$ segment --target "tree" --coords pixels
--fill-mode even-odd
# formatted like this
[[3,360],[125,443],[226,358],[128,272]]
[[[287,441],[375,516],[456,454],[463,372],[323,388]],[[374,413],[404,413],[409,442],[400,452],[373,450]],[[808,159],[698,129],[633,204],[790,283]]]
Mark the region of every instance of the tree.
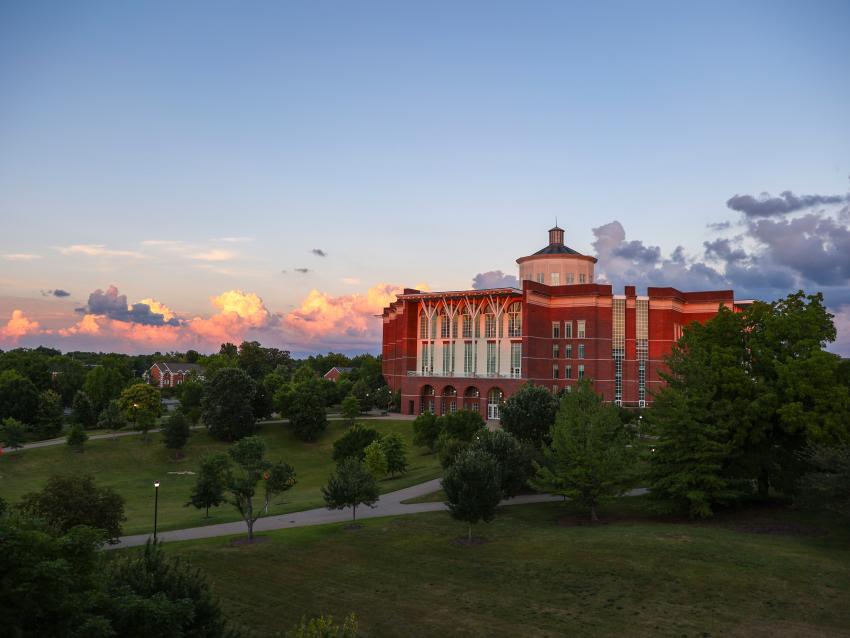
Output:
[[355,419],[361,414],[360,403],[358,399],[353,394],[349,394],[342,402],[341,407],[341,412],[342,416],[349,420],[350,424],[353,424]]
[[98,418],[97,425],[100,429],[117,430],[121,429],[126,425],[126,421],[118,400],[112,399],[101,412]]
[[369,411],[373,405],[373,397],[370,392],[371,389],[366,381],[361,379],[354,383],[350,393],[356,397],[363,411]]
[[437,456],[441,466],[445,469],[454,463],[458,456],[467,449],[470,445],[469,441],[460,440],[452,437],[443,429],[438,437],[436,445]]
[[297,437],[303,441],[315,441],[327,429],[327,421],[325,407],[322,396],[313,391],[313,384],[305,383],[296,387],[292,401],[289,414],[290,422]]
[[82,389],[75,394],[72,404],[71,420],[84,428],[93,428],[96,424],[96,413],[92,402],[87,394]]
[[186,416],[193,425],[197,424],[200,419],[201,411],[201,405],[204,388],[203,384],[195,379],[191,379],[179,385],[179,390],[180,406]]
[[190,430],[189,423],[182,411],[183,410],[177,410],[165,420],[162,430],[163,438],[163,442],[167,449],[174,451],[174,458],[180,458],[182,454],[182,450],[185,446],[190,436]]
[[403,437],[398,433],[394,432],[386,435],[380,438],[380,444],[387,461],[387,470],[391,477],[399,474],[404,474],[407,470],[407,450]]
[[535,464],[537,472],[530,484],[537,489],[567,496],[588,509],[593,523],[598,520],[596,509],[602,500],[622,493],[627,484],[631,460],[624,430],[616,410],[612,405],[604,405],[588,381],[582,381],[574,392],[564,395],[552,432],[552,443],[544,448],[544,464]]
[[[253,526],[263,511],[267,512],[270,501],[273,495],[286,491],[295,485],[295,472],[291,466],[282,462],[273,463],[264,459],[265,444],[261,438],[253,436],[242,439],[232,445],[228,451],[232,463],[227,474],[227,488],[233,498],[232,502],[242,516],[248,527],[249,541],[253,541]],[[264,503],[262,508],[254,509],[253,499],[261,479],[264,483]]]
[[441,426],[436,416],[428,412],[426,412],[417,416],[413,423],[414,444],[421,447],[426,447],[432,454],[435,450],[437,441],[441,431]]
[[62,406],[70,406],[77,391],[81,389],[83,385],[87,371],[84,365],[78,361],[67,356],[55,356],[50,358],[51,382],[50,387],[62,397]]
[[119,400],[119,404],[126,419],[132,423],[138,428],[146,432],[146,425],[148,429],[161,413],[161,398],[160,391],[155,387],[141,383],[135,383],[122,391]]
[[217,507],[226,501],[225,494],[227,487],[229,457],[224,454],[214,454],[202,457],[195,485],[191,494],[190,499],[186,506],[191,505],[199,509],[205,509],[205,518],[209,517],[209,507]]
[[444,415],[438,418],[440,425],[440,429],[445,432],[448,437],[452,439],[465,442],[469,442],[486,427],[483,419],[477,411],[461,410],[456,412]]
[[382,386],[374,391],[374,401],[376,406],[388,412],[391,410],[393,403],[393,395],[388,386]]
[[215,438],[228,441],[236,441],[255,432],[255,419],[252,402],[256,389],[255,382],[242,370],[235,368],[227,368],[217,371],[206,384],[202,400],[202,419],[210,434]]
[[62,401],[60,395],[52,390],[44,390],[39,395],[39,403],[35,423],[36,423],[35,432],[36,438],[41,439],[46,439],[54,437],[61,433],[63,418],[63,410]]
[[379,498],[379,489],[374,477],[364,466],[362,462],[350,456],[338,464],[336,472],[331,475],[326,486],[321,489],[328,509],[343,509],[347,507],[352,507],[352,521],[356,521],[356,510],[358,505],[374,506]]
[[2,429],[0,429],[0,439],[4,443],[4,447],[11,449],[17,449],[22,447],[27,438],[27,429],[25,425],[16,419],[8,417],[2,420]]
[[9,418],[16,419],[24,423],[31,423],[35,420],[38,409],[39,401],[38,389],[32,381],[15,370],[6,370],[0,373],[0,419]]
[[83,453],[83,448],[89,437],[83,428],[79,423],[73,423],[68,430],[66,437],[66,444],[79,453]]
[[289,417],[291,412],[292,405],[294,401],[295,393],[295,386],[291,383],[286,383],[278,388],[275,392],[273,398],[273,404],[274,408],[281,417]]
[[802,477],[800,484],[800,499],[804,505],[820,507],[845,517],[850,517],[850,443],[833,447],[815,444],[807,447],[800,455],[802,460],[812,469]]
[[356,617],[353,613],[345,619],[342,625],[337,624],[334,620],[332,616],[321,616],[309,619],[302,617],[299,623],[293,629],[286,633],[286,638],[355,638],[359,635]]
[[118,398],[126,383],[126,377],[117,369],[111,366],[101,365],[91,369],[86,375],[82,389],[90,399],[93,405],[94,414],[97,414],[104,409],[110,400]]
[[513,435],[521,441],[530,441],[540,448],[548,440],[558,407],[558,402],[545,387],[531,384],[525,384],[505,402],[500,411],[500,423],[503,429]]
[[532,468],[532,462],[527,449],[511,434],[503,430],[489,431],[485,429],[471,442],[471,447],[489,454],[495,458],[499,466],[500,484],[503,498],[510,498],[517,495],[526,487]]
[[51,475],[42,491],[28,494],[23,497],[20,507],[25,514],[42,519],[62,533],[66,533],[72,528],[78,525],[85,525],[102,530],[109,542],[115,542],[121,534],[121,525],[126,519],[124,512],[124,499],[110,488],[97,486],[92,475]]
[[167,556],[160,545],[149,540],[143,551],[124,554],[109,564],[106,589],[111,603],[108,614],[115,635],[131,638],[146,638],[152,636],[191,636],[216,638],[235,637],[235,632],[229,628],[218,600],[213,594],[206,576],[199,570],[179,558]]
[[380,438],[369,444],[364,451],[364,463],[366,468],[376,480],[383,478],[388,472],[388,464],[386,456],[382,448]]
[[502,497],[501,483],[498,463],[492,455],[476,449],[468,449],[462,453],[450,467],[445,470],[441,488],[446,492],[448,508],[452,517],[468,524],[467,544],[472,544],[472,525],[480,521],[488,522],[493,519],[497,507]]
[[365,449],[372,443],[381,439],[380,433],[376,429],[357,424],[348,430],[333,445],[333,451],[332,456],[333,460],[339,463],[347,458],[353,457],[362,462],[365,457]]

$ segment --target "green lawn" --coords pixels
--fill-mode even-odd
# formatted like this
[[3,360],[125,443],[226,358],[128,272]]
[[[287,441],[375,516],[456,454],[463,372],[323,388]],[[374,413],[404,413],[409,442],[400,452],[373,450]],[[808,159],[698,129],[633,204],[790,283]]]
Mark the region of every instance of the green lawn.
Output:
[[[14,502],[27,492],[40,489],[51,474],[63,472],[94,474],[98,483],[112,487],[125,498],[128,520],[124,527],[124,534],[142,533],[151,530],[154,501],[153,480],[161,480],[159,499],[159,529],[165,530],[238,520],[240,515],[228,504],[212,510],[206,520],[203,511],[185,506],[196,477],[179,472],[196,471],[200,457],[210,452],[226,450],[227,444],[215,441],[199,430],[193,430],[184,459],[172,460],[157,433],[151,434],[146,444],[140,435],[88,442],[82,455],[64,445],[16,452],[0,456],[0,493],[8,502]],[[331,421],[321,440],[311,444],[300,442],[291,432],[289,426],[278,423],[264,423],[259,432],[268,444],[268,458],[285,460],[296,469],[298,482],[294,488],[275,499],[269,511],[271,515],[323,506],[320,489],[333,469],[332,444],[348,427],[343,421]],[[370,426],[383,433],[400,432],[408,443],[410,470],[404,477],[380,482],[383,493],[439,477],[440,469],[436,458],[413,446],[410,421],[369,421]]]
[[470,548],[452,542],[466,530],[443,512],[363,521],[361,530],[346,530],[342,524],[264,533],[271,540],[251,546],[229,547],[226,538],[167,544],[168,551],[186,558],[207,572],[231,619],[262,636],[281,635],[303,615],[333,614],[337,619],[356,612],[364,636],[643,636],[834,637],[850,635],[850,537],[827,521],[809,522],[795,530],[799,516],[783,511],[758,516],[705,525],[628,518],[641,499],[632,498],[601,512],[604,517],[619,507],[621,521],[597,526],[559,524],[569,505],[560,503],[504,507],[494,522],[476,529],[489,542]]

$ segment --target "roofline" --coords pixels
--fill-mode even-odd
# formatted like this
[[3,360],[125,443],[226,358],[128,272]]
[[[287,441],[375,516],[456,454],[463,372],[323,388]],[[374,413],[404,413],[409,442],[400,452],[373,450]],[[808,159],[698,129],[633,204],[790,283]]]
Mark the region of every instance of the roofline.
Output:
[[506,287],[504,288],[482,289],[476,289],[456,291],[423,292],[412,294],[405,294],[397,295],[397,299],[411,300],[434,299],[439,299],[443,297],[468,296],[483,296],[497,294],[503,295],[505,294],[523,296],[523,292],[520,288]]
[[515,260],[518,265],[530,260],[543,259],[575,259],[589,261],[595,264],[599,260],[595,257],[584,255],[577,253],[558,253],[554,254],[535,254],[522,257]]

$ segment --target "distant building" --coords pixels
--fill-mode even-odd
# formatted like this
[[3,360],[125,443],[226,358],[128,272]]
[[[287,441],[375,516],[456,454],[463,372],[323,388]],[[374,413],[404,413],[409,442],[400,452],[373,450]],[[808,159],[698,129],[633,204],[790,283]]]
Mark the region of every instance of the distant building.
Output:
[[443,414],[462,409],[476,410],[488,419],[499,419],[501,403],[526,383],[544,386],[555,392],[570,391],[583,378],[591,379],[605,400],[624,406],[645,407],[663,383],[664,360],[688,323],[708,321],[723,307],[735,310],[751,302],[735,300],[732,290],[687,292],[668,287],[649,287],[645,295],[638,295],[635,286],[625,286],[624,294],[614,294],[611,284],[594,283],[596,258],[581,254],[564,244],[564,230],[557,227],[550,229],[548,245],[534,254],[518,258],[520,288],[425,292],[407,288],[383,312],[383,375],[392,391],[401,391],[403,414],[435,413]]
[[162,362],[157,362],[145,373],[144,377],[149,380],[152,380],[154,384],[161,388],[177,387],[191,376],[203,380],[204,368],[198,364],[190,363]]
[[340,378],[342,374],[347,374],[352,371],[352,367],[341,367],[333,366],[324,376],[324,378],[335,382]]

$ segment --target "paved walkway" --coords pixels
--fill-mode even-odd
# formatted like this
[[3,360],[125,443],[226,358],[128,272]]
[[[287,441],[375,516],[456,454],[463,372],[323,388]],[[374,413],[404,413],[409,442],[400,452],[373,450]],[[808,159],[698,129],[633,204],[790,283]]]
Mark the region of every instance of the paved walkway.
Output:
[[[362,519],[446,510],[446,505],[441,502],[403,504],[402,501],[432,493],[440,489],[440,479],[435,479],[430,481],[382,495],[374,508],[362,506],[358,507],[357,518]],[[351,509],[337,510],[329,510],[324,507],[292,513],[259,518],[254,527],[255,533],[266,531],[325,524],[347,522],[351,520]],[[166,541],[177,541],[199,539],[232,535],[247,535],[247,525],[242,521],[177,530],[158,532],[158,539]],[[500,505],[516,505],[563,500],[563,497],[544,494],[523,495],[503,501]],[[118,544],[105,546],[112,549],[143,545],[152,534],[141,534],[122,537]]]
[[[19,448],[0,448],[0,453],[8,454],[27,450],[67,444],[65,436],[56,438],[24,444]],[[142,431],[134,430],[119,430],[119,431],[90,435],[88,441],[117,438],[121,437],[141,435]],[[367,413],[358,418],[370,420],[414,420],[413,416],[391,413],[384,416],[377,413]],[[289,419],[276,419],[258,422],[260,426],[287,423]],[[344,420],[346,418],[339,416],[329,416],[327,420],[332,421]],[[153,428],[147,431],[150,434],[161,432],[161,428]],[[205,429],[203,425],[190,427],[194,430]]]

